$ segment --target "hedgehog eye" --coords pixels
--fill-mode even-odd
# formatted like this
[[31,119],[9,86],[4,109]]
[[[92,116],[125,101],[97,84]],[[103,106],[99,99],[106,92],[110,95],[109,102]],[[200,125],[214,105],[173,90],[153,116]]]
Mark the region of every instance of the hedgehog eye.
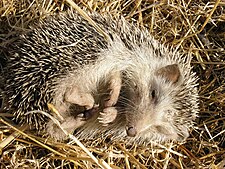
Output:
[[151,97],[154,101],[156,97],[156,92],[157,91],[153,90],[151,92]]

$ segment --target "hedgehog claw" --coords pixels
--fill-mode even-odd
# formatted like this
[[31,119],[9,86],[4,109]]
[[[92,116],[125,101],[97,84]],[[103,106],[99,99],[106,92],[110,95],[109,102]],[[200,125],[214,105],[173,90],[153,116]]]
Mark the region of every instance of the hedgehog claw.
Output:
[[108,107],[102,110],[104,111],[99,113],[99,118],[98,116],[99,124],[100,122],[103,126],[107,126],[110,122],[111,123],[116,119],[117,115],[117,111],[115,107]]

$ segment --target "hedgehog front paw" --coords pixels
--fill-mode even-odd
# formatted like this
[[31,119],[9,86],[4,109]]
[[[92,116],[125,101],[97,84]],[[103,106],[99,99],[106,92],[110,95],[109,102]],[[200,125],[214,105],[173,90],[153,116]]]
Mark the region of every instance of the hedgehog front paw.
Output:
[[110,122],[111,123],[116,119],[117,115],[117,111],[115,107],[108,107],[102,110],[104,111],[102,113],[101,111],[98,118],[100,124],[101,122],[103,126],[107,126]]

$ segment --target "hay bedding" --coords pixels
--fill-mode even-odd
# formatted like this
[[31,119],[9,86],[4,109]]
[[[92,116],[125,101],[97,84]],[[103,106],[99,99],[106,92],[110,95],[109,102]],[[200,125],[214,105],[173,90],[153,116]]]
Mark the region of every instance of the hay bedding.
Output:
[[[146,26],[155,38],[166,44],[178,49],[183,54],[191,54],[193,57],[192,64],[199,77],[200,109],[199,117],[196,121],[196,127],[192,130],[191,135],[184,143],[169,143],[165,145],[154,145],[146,147],[145,146],[127,145],[122,142],[110,144],[106,138],[99,138],[95,140],[83,140],[82,142],[87,149],[85,151],[73,141],[68,144],[52,142],[43,138],[35,136],[35,131],[29,131],[26,127],[15,126],[11,120],[10,114],[4,113],[0,113],[0,168],[100,168],[100,166],[104,168],[165,168],[211,168],[216,169],[225,168],[225,77],[225,53],[224,49],[225,43],[225,2],[218,0],[209,1],[185,0],[178,1],[172,0],[157,1],[153,0],[117,0],[99,1],[91,0],[89,1],[84,0],[75,2],[83,9],[90,11],[109,12],[113,15],[123,15],[127,20],[138,23],[139,27]],[[72,6],[65,1],[49,0],[44,1],[38,0],[0,0],[0,55],[4,55],[4,49],[13,42],[13,35],[29,29],[29,25],[45,17],[47,13],[52,13],[64,10]],[[92,152],[93,157],[88,155],[87,151]]]

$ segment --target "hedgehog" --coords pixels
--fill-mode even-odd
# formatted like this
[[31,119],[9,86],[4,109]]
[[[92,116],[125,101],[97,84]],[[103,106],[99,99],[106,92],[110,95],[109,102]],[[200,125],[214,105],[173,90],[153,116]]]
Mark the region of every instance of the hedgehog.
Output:
[[58,126],[42,113],[31,113],[36,110],[51,113],[48,107],[48,103],[52,104],[60,114],[61,118],[54,115],[60,122],[62,127],[69,133],[74,133],[79,139],[95,138],[101,136],[113,140],[124,140],[141,144],[147,144],[153,141],[163,142],[171,140],[184,141],[189,135],[189,129],[194,125],[194,121],[198,113],[198,105],[197,78],[190,64],[191,57],[181,55],[176,51],[172,50],[155,40],[145,28],[140,29],[133,23],[129,23],[122,17],[113,18],[110,14],[88,13],[92,19],[110,38],[106,38],[81,16],[73,11],[68,11],[50,15],[30,28],[29,32],[20,35],[8,50],[7,63],[3,71],[5,81],[4,96],[6,96],[4,109],[12,113],[16,122],[20,124],[27,123],[39,130],[44,127],[46,133],[56,140],[63,140],[67,138]]

